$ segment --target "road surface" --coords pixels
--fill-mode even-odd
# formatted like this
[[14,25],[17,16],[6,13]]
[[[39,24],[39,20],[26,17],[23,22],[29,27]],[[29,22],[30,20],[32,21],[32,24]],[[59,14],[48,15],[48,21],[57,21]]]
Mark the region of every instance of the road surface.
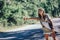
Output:
[[[46,39],[44,38],[44,33],[43,30],[40,27],[38,27],[39,25],[38,25],[37,28],[35,26],[37,25],[34,26],[34,27],[32,27],[32,29],[28,27],[23,29],[23,30],[22,29],[17,31],[12,31],[12,30],[8,32],[0,32],[0,40],[43,40]],[[60,32],[59,29],[60,29],[60,24],[59,24],[60,23],[59,20],[58,21],[53,21],[54,22],[55,30],[57,30],[59,33],[56,34],[56,37],[58,37],[58,40],[60,40]],[[52,38],[50,37],[51,39],[50,40],[52,40]],[[55,20],[57,20],[56,18]],[[57,22],[58,24],[56,24]],[[56,27],[56,26],[58,26]],[[56,24],[56,25],[55,24]],[[35,27],[35,28],[34,27]],[[34,29],[33,28],[34,28]]]
[[[44,40],[44,36],[43,31],[42,29],[34,29],[30,30],[27,30],[21,31],[9,32],[0,32],[0,40]],[[56,37],[59,37],[60,40],[60,33],[58,36],[56,33]]]
[[34,29],[36,30],[33,29],[31,30],[27,30],[21,31],[9,32],[0,32],[0,40],[38,40],[39,39],[43,40],[43,31],[40,29]]

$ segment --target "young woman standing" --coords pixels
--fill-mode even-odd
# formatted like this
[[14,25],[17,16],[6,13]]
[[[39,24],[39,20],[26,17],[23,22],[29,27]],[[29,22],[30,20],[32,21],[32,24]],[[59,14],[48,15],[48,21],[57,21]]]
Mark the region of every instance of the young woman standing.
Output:
[[24,18],[25,20],[30,19],[35,19],[40,20],[40,22],[42,26],[42,28],[44,32],[45,39],[48,40],[49,35],[50,33],[53,39],[54,40],[56,40],[55,35],[55,33],[52,22],[48,15],[46,14],[43,8],[39,8],[41,9],[38,9],[38,18]]

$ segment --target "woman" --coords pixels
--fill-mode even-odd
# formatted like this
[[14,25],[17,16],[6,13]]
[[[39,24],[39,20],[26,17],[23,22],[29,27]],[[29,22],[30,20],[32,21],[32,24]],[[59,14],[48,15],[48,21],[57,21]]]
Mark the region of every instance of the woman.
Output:
[[45,36],[46,40],[48,40],[48,37],[51,32],[52,39],[53,38],[55,40],[56,40],[55,35],[55,34],[52,22],[48,15],[46,15],[44,10],[45,9],[42,8],[38,9],[38,18],[24,18],[25,20],[30,19],[35,19],[40,20],[41,25],[42,25]]

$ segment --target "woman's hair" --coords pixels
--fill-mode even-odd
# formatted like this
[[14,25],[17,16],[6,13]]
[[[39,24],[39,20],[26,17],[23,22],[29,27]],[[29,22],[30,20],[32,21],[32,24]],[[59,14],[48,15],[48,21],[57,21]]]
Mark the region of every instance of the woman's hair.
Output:
[[41,20],[41,14],[40,16],[39,11],[43,11],[43,17],[45,20],[45,10],[43,8],[39,8],[38,11],[38,16]]

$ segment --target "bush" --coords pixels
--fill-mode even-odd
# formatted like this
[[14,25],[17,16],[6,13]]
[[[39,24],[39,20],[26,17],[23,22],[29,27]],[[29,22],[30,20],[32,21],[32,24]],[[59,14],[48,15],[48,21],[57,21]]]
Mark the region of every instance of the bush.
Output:
[[54,17],[59,16],[60,10],[60,0],[3,0],[1,1],[0,2],[0,21],[5,19],[7,22],[7,26],[10,22],[10,24],[17,25],[21,25],[26,23],[30,23],[28,24],[33,23],[34,23],[34,19],[33,21],[29,20],[25,21],[23,19],[24,16],[29,17],[38,17],[38,8],[42,7],[43,8],[46,10],[44,11]]

